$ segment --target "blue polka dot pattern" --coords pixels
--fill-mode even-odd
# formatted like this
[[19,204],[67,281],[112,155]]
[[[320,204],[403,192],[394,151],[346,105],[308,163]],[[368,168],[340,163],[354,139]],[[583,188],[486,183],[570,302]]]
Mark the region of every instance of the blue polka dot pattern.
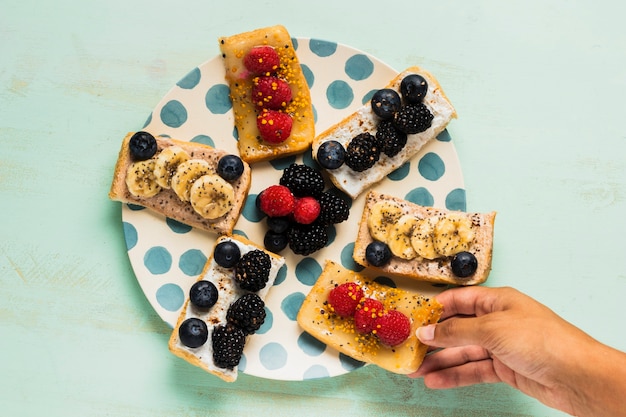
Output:
[[[304,298],[319,275],[326,259],[331,259],[354,271],[364,271],[352,258],[353,244],[363,202],[362,198],[352,201],[328,183],[331,192],[346,198],[351,210],[349,220],[329,228],[329,241],[326,247],[307,257],[293,255],[288,248],[282,253],[288,262],[279,271],[266,303],[266,320],[246,346],[239,369],[247,374],[273,379],[297,380],[322,378],[344,374],[365,365],[326,346],[301,330],[295,320]],[[170,219],[159,217],[137,205],[122,205],[122,223],[128,255],[142,289],[157,313],[171,326],[175,324],[187,292],[201,272],[215,237]],[[220,55],[188,72],[162,99],[148,116],[142,129],[160,136],[193,141],[237,153],[238,132],[232,121],[232,109]],[[303,72],[311,93],[316,132],[321,132],[369,101],[376,90],[386,85],[396,72],[369,55],[333,42],[313,39],[294,39]],[[414,158],[388,175],[375,189],[427,206],[464,210],[466,205],[464,184],[452,138],[446,129]],[[256,197],[262,189],[277,182],[282,171],[293,162],[318,167],[310,149],[302,154],[254,164],[252,185],[238,222],[233,232],[261,245],[266,227],[265,218],[256,207]],[[376,281],[396,285],[386,277],[375,277]]]

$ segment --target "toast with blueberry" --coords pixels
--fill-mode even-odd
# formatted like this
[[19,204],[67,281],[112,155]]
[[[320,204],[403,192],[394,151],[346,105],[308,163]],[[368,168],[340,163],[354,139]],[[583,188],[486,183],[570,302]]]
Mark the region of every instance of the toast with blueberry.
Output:
[[442,132],[451,120],[456,117],[456,111],[444,93],[437,79],[428,72],[414,65],[398,75],[385,87],[375,92],[371,100],[355,112],[329,128],[316,137],[312,146],[313,156],[326,171],[334,184],[354,199],[371,186],[402,165],[418,153],[423,146]]
[[422,206],[399,198],[374,191],[368,191],[354,246],[353,257],[358,264],[386,273],[431,282],[458,285],[476,285],[486,281],[490,273],[492,261],[495,212],[485,213],[469,213]]
[[309,88],[298,59],[291,37],[285,27],[278,25],[220,38],[218,39],[226,72],[225,76],[230,88],[230,96],[233,108],[235,126],[238,133],[238,147],[241,158],[248,163],[253,163],[301,153],[310,147],[315,134],[314,125],[314,117]]
[[236,381],[238,374],[238,365],[242,356],[246,341],[263,325],[266,316],[265,307],[265,299],[285,261],[283,257],[265,250],[247,239],[237,235],[228,237],[223,236],[218,239],[211,255],[198,279],[189,290],[177,322],[171,334],[168,345],[170,351],[177,356],[198,367],[228,382]]
[[251,171],[249,165],[236,155],[198,143],[182,141],[164,137],[155,137],[147,132],[128,133],[123,141],[116,164],[109,195],[112,200],[124,203],[140,205],[162,215],[193,227],[220,234],[230,234],[238,220],[251,184]]
[[297,321],[301,328],[312,336],[334,349],[359,361],[373,364],[393,373],[408,374],[415,372],[419,367],[427,351],[427,347],[416,338],[416,328],[438,322],[444,307],[434,299],[418,293],[399,288],[392,288],[373,281],[364,275],[347,269],[332,261],[327,261],[321,274],[302,304],[297,316]]

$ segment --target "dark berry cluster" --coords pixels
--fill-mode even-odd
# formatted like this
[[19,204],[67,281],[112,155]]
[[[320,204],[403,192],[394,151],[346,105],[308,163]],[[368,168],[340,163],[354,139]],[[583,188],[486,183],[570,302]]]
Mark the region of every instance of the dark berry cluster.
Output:
[[306,256],[323,248],[328,242],[328,227],[346,220],[349,215],[349,205],[346,198],[340,197],[325,188],[324,178],[318,169],[302,164],[293,163],[283,171],[278,184],[266,188],[257,196],[257,208],[267,216],[266,222],[268,227],[264,239],[265,248],[276,253],[280,252],[288,246],[296,254]]
[[400,93],[392,89],[388,88],[377,90],[373,95],[370,102],[372,110],[377,117],[376,134],[362,133],[352,138],[346,147],[337,141],[332,140],[322,143],[317,150],[316,158],[322,167],[329,170],[336,169],[345,164],[354,171],[361,172],[373,167],[382,154],[392,157],[396,156],[405,146],[407,142],[407,135],[423,132],[431,126],[434,116],[423,102],[428,89],[427,81],[421,76],[417,74],[410,74],[403,78],[400,85]]

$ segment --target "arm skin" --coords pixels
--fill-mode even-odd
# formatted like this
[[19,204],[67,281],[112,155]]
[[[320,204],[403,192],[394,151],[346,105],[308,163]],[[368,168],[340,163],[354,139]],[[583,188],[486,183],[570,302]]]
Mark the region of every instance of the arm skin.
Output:
[[550,407],[578,416],[626,416],[626,354],[602,344],[561,318],[545,306],[512,288],[463,287],[445,291],[436,297],[445,307],[440,323],[418,329],[418,336],[422,342],[434,348],[443,348],[428,354],[419,370],[409,377],[422,377],[426,386],[432,389],[452,388],[477,384],[504,382]]

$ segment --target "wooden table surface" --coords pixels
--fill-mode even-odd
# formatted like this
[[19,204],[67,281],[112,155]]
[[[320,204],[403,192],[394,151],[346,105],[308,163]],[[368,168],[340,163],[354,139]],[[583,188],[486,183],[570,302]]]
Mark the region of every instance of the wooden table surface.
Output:
[[277,381],[241,374],[237,382],[228,384],[171,355],[166,347],[170,329],[155,312],[139,286],[127,254],[121,220],[121,205],[110,201],[107,194],[119,146],[126,132],[140,129],[156,103],[191,69],[218,54],[217,37],[283,23],[293,36],[331,40],[371,54],[397,70],[418,64],[437,75],[460,116],[449,127],[463,169],[468,211],[497,211],[494,268],[486,286],[514,286],[538,299],[594,337],[621,350],[626,350],[624,326],[626,283],[623,240],[626,233],[626,137],[624,117],[626,90],[626,32],[623,28],[626,3],[617,1],[405,1],[377,3],[359,1],[275,2],[234,2],[76,1],[3,1],[0,14],[0,311],[0,414],[4,416],[194,416],[198,415],[493,416],[547,416],[562,415],[502,384],[431,392],[421,383],[368,366],[341,376],[300,382]]

